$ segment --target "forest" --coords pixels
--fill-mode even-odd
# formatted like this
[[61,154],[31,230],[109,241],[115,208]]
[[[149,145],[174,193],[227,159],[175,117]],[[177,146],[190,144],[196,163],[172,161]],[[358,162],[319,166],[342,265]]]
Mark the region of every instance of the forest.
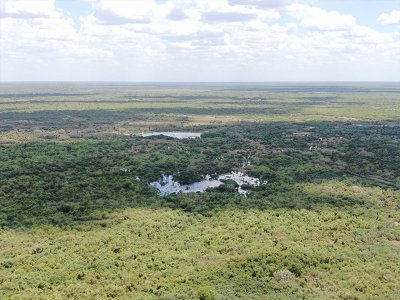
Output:
[[[319,84],[103,84],[99,83],[81,84],[10,84],[1,83],[0,104],[0,299],[352,299],[400,299],[400,87],[389,83]],[[262,180],[267,184],[246,187],[250,192],[246,197],[237,193],[237,184],[229,180],[202,193],[178,193],[160,197],[150,183],[170,174],[182,184],[190,184],[204,179],[207,174],[214,178],[232,171],[239,171]],[[163,136],[142,137],[136,134],[151,131],[202,132],[200,139],[179,139]]]

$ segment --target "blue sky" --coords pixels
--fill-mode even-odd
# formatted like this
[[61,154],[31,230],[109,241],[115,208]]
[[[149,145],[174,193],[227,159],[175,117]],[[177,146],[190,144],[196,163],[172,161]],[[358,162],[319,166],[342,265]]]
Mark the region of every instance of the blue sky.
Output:
[[383,25],[377,21],[377,15],[379,15],[383,12],[388,12],[396,10],[400,10],[400,0],[382,0],[378,1],[374,0],[352,0],[348,1],[344,0],[339,1],[331,0],[322,0],[324,1],[319,1],[315,4],[320,7],[327,10],[336,10],[342,13],[347,14],[352,14],[357,20],[360,25],[368,26],[377,30],[385,31],[389,32],[394,30],[393,28]]
[[145,0],[3,0],[0,5],[0,81],[60,80],[151,81],[369,81],[400,80],[400,0],[344,0],[340,1],[326,0]]
[[[360,25],[369,26],[378,30],[390,31],[393,29],[386,26],[382,26],[377,20],[377,15],[381,12],[387,12],[400,9],[400,0],[396,1],[392,0],[328,0],[318,0],[309,2],[316,6],[328,10],[335,10],[347,14],[351,14],[356,18]],[[79,20],[79,16],[84,16],[92,12],[90,3],[88,2],[76,0],[55,0],[55,6],[70,14],[74,19]],[[157,0],[156,3],[162,4],[168,2],[168,0]]]

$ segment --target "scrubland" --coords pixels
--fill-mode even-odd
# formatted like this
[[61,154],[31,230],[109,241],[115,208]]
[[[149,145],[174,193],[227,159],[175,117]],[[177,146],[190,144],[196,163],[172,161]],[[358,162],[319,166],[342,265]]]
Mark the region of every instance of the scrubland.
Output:
[[[151,84],[54,83],[50,84],[1,84],[0,105],[0,299],[369,299],[398,299],[400,294],[400,90],[397,84],[189,84],[181,85]],[[268,181],[266,185],[251,188],[248,197],[239,196],[232,181],[203,193],[161,196],[148,184],[166,174],[173,174],[182,184],[201,180],[205,174],[216,175],[238,170]],[[131,134],[153,130],[203,132],[201,139],[180,140],[164,137],[139,138]]]

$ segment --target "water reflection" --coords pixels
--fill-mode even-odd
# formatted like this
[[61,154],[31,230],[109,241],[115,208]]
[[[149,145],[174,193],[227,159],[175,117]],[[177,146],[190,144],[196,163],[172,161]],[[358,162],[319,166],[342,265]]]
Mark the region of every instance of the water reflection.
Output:
[[223,184],[223,181],[228,180],[233,180],[238,185],[237,192],[243,195],[249,194],[249,191],[243,188],[245,185],[250,186],[259,186],[267,183],[266,181],[262,182],[258,178],[252,177],[240,172],[231,172],[231,173],[222,175],[217,178],[219,179],[212,179],[209,175],[205,176],[205,179],[201,181],[183,185],[178,182],[174,180],[173,175],[164,175],[161,180],[149,183],[150,185],[156,188],[160,196],[164,196],[172,194],[182,193],[205,192],[209,188],[217,187]]

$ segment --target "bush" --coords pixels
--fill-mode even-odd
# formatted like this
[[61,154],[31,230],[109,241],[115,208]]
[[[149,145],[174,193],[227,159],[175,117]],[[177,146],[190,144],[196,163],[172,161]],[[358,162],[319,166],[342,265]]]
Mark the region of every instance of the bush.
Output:
[[202,286],[204,287],[200,287],[197,291],[197,294],[200,300],[213,300],[217,298],[217,294],[213,287],[207,286]]
[[292,272],[291,272],[288,270],[279,270],[275,272],[274,271],[273,275],[275,279],[282,283],[289,283],[291,281],[292,277]]

